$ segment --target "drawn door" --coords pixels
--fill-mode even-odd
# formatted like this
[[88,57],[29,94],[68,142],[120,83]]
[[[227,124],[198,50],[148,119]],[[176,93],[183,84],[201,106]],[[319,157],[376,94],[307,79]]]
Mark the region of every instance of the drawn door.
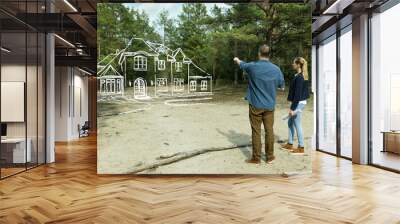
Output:
[[146,81],[142,78],[137,78],[134,82],[134,97],[137,98],[142,98],[147,96],[147,90]]

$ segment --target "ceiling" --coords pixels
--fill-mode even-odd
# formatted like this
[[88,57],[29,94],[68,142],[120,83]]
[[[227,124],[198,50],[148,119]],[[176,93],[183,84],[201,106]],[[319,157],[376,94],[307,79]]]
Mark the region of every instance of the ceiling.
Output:
[[[5,39],[3,43],[8,42],[7,47],[13,49],[12,53],[17,59],[17,55],[30,55],[30,52],[34,53],[36,46],[32,45],[28,45],[26,52],[23,51],[25,44],[24,40],[21,40],[21,33],[29,32],[40,33],[49,32],[57,34],[55,42],[56,65],[62,66],[66,65],[78,66],[95,74],[97,61],[97,30],[97,19],[96,4],[102,2],[130,2],[126,0],[0,0],[0,22],[3,35]],[[304,0],[270,0],[270,2],[304,2]],[[155,2],[148,0],[141,0],[138,2]],[[159,0],[156,2],[163,2],[163,0]],[[12,58],[10,53],[8,58]],[[247,2],[247,0],[242,1]]]
[[313,40],[316,41],[318,36],[328,30],[332,30],[327,33],[335,32],[335,29],[331,29],[334,26],[340,27],[340,21],[349,20],[351,24],[351,18],[359,16],[361,14],[366,13],[375,9],[387,2],[389,0],[312,0],[312,12],[313,16],[312,23],[312,32]]
[[82,67],[95,74],[97,57],[96,42],[97,15],[96,8],[97,0],[0,0],[0,18],[3,42],[2,45],[12,50],[7,58],[17,58],[17,55],[29,55],[35,51],[36,47],[31,44],[27,44],[27,54],[25,51],[25,37],[24,33],[27,31],[28,41],[31,39],[29,33],[32,32],[37,33],[49,32],[57,34],[55,42],[56,65],[69,65]]

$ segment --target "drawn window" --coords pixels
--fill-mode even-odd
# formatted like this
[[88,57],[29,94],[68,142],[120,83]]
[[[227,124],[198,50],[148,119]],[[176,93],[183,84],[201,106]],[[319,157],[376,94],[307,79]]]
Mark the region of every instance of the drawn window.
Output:
[[175,67],[177,72],[181,72],[182,70],[182,62],[176,62]]
[[156,82],[157,86],[167,86],[167,78],[157,78]]
[[116,81],[116,92],[119,92],[117,93],[121,92],[121,81],[122,80],[118,79]]
[[158,70],[165,70],[166,67],[165,60],[158,60],[157,65],[158,63]]
[[115,80],[113,79],[106,79],[106,91],[110,93],[115,93]]
[[134,70],[139,71],[147,71],[147,58],[144,56],[135,56],[134,59]]
[[180,91],[184,90],[184,84],[183,86],[184,80],[183,78],[174,78],[174,90],[176,91]]
[[190,91],[196,91],[196,81],[195,80],[191,80],[190,83]]
[[106,87],[105,80],[104,79],[100,79],[100,92],[105,92]]
[[201,89],[202,91],[207,90],[207,80],[202,80],[201,83]]

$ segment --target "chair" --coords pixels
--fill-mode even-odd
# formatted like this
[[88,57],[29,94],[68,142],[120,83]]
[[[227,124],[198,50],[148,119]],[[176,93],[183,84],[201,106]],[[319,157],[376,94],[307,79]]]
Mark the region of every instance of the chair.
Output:
[[79,138],[83,137],[87,137],[89,135],[89,131],[90,127],[89,121],[85,121],[85,122],[81,128],[79,124],[78,126],[79,136]]

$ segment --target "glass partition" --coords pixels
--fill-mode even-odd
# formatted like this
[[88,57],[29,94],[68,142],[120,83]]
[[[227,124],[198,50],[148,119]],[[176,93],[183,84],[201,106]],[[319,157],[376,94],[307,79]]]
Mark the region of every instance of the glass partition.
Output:
[[27,116],[27,140],[28,144],[27,149],[28,153],[30,151],[29,155],[30,157],[28,161],[27,166],[29,168],[37,165],[37,161],[38,153],[37,155],[38,144],[38,140],[37,136],[38,132],[38,88],[37,84],[38,84],[38,47],[37,49],[38,41],[38,37],[37,33],[33,32],[27,32],[27,50],[28,54],[27,61],[27,85],[26,89],[27,95],[26,101],[27,107],[26,106]]
[[26,80],[27,69],[26,64],[27,53],[26,50],[26,33],[22,32],[16,33],[5,33],[3,32],[1,36],[1,47],[8,50],[2,50],[1,65],[1,121],[2,129],[1,150],[2,168],[1,172],[2,178],[26,170],[26,162],[30,162],[31,151],[26,150],[28,146],[26,139],[27,128],[26,121]]
[[[36,166],[45,162],[45,71],[44,67],[46,58],[45,47],[46,42],[45,35],[34,28],[20,21],[13,18],[12,14],[6,14],[0,11],[0,45],[1,49],[0,66],[0,87],[1,91],[0,104],[1,137],[0,152],[0,178],[4,178]],[[5,7],[18,6],[13,8],[20,17],[24,12],[32,13],[37,13],[43,11],[44,1],[37,1],[31,2],[23,1],[1,2],[0,7]]]

